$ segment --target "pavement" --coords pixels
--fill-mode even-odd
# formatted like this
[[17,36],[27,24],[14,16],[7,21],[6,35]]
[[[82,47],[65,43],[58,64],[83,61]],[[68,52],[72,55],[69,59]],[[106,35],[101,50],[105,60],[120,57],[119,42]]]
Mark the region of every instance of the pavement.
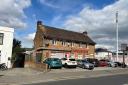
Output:
[[84,78],[98,77],[103,76],[113,75],[122,74],[128,74],[128,68],[119,68],[103,67],[98,67],[93,70],[88,70],[79,68],[73,69],[64,69],[66,68],[58,69],[51,69],[50,71],[46,72],[45,71],[43,72],[28,68],[16,68],[5,71],[0,71],[0,85],[14,85],[29,84],[34,83],[45,82],[52,81],[65,80],[69,79]]

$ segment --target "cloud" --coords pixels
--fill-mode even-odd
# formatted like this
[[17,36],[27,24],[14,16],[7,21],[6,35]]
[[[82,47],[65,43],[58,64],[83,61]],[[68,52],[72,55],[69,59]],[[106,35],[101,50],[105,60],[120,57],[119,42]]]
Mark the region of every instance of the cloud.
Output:
[[24,38],[29,41],[33,41],[34,37],[35,37],[35,33],[31,33],[27,35],[28,36]]
[[23,37],[22,41],[23,47],[30,47],[30,49],[33,45],[33,41],[35,36],[35,32],[33,33],[31,33]]
[[54,5],[55,0],[54,2],[54,0],[48,1],[50,0],[40,0],[40,2],[44,5],[54,8],[59,8],[59,6]]
[[66,29],[75,31],[79,32],[88,31],[88,33],[93,39],[97,44],[97,46],[101,46],[106,47],[112,50],[116,49],[116,31],[115,14],[118,9],[119,15],[119,44],[123,43],[127,43],[128,29],[128,0],[119,0],[112,4],[108,5],[101,9],[94,9],[89,7],[89,6],[82,9],[77,15],[73,16],[68,16],[68,19],[66,20],[64,25]]
[[25,12],[24,14],[24,9],[30,6],[31,4],[31,0],[4,0],[0,2],[0,25],[5,26],[7,26],[15,28],[25,28],[26,26],[26,22],[25,24],[24,20],[26,17]]
[[61,20],[62,16],[60,15],[58,16],[56,16],[52,19],[51,24],[53,24],[57,23]]
[[54,11],[68,12],[74,12],[79,11],[80,8],[84,6],[84,3],[82,3],[86,0],[78,0],[80,1],[74,0],[75,1],[69,0],[39,0],[39,2],[43,5],[44,5],[53,9],[57,9]]

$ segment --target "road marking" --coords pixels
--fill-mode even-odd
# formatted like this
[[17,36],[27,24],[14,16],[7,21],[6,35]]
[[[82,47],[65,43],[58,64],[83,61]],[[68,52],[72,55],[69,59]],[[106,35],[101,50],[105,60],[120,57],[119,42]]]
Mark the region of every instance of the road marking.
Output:
[[122,84],[124,85],[128,85],[128,84]]

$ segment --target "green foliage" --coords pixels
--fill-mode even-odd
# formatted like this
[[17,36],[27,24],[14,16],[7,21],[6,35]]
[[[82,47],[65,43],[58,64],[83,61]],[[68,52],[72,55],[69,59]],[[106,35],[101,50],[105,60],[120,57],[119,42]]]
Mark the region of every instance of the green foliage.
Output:
[[18,40],[14,38],[13,40],[13,44],[12,53],[14,53],[20,50],[21,46],[21,41]]
[[13,41],[12,56],[12,60],[11,58],[12,62],[16,60],[15,59],[17,53],[25,52],[25,49],[23,48],[21,48],[21,41],[18,40],[14,38]]

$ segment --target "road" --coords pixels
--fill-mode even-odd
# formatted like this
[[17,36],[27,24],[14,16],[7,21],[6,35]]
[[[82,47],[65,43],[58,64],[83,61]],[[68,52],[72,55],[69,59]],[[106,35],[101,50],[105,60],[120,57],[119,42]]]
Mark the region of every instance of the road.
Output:
[[42,83],[32,84],[26,84],[29,85],[128,85],[128,74],[122,74],[124,75],[120,75],[108,76],[103,77],[91,78],[85,78],[75,79],[65,80],[55,81]]

